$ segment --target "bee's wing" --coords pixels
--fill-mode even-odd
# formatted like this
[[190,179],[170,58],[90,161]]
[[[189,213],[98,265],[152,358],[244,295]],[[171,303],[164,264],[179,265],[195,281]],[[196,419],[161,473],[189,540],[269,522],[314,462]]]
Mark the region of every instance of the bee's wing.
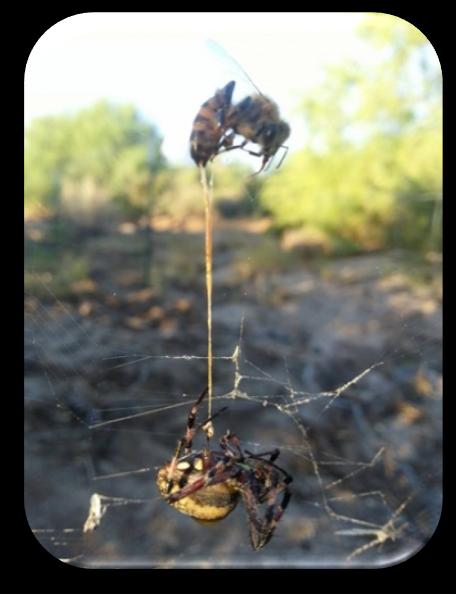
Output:
[[212,39],[206,39],[205,44],[213,55],[215,55],[220,63],[223,64],[228,73],[234,77],[237,81],[243,81],[247,86],[248,95],[250,94],[255,90],[258,94],[262,95],[260,90],[248,74],[234,57],[217,42]]

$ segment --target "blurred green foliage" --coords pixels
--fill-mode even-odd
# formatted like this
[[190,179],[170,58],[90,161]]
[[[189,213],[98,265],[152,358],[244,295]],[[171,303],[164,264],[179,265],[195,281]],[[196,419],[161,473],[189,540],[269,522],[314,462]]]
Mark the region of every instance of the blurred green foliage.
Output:
[[[26,131],[25,144],[25,206],[31,211],[63,216],[67,219],[84,222],[106,220],[107,214],[115,211],[133,219],[145,214],[165,214],[177,219],[204,213],[198,169],[194,167],[168,167],[161,152],[162,140],[154,126],[144,123],[132,106],[115,106],[106,101],[101,101],[72,115],[50,116],[34,120]],[[216,200],[231,202],[244,214],[252,211],[259,182],[248,179],[249,170],[245,167],[215,163],[211,169],[217,187]]]
[[[249,177],[250,171],[247,167],[237,164],[224,164],[219,160],[215,160],[210,166],[208,174],[215,188],[214,197],[215,207],[225,217],[250,215],[258,209],[258,195],[262,180]],[[200,181],[200,171],[194,166],[188,167],[175,167],[163,172],[161,189],[154,206],[154,214],[167,215],[179,221],[190,216],[204,216],[204,204]]]
[[[414,27],[399,18],[376,13],[365,20],[358,33],[374,59],[369,69],[364,61],[345,62],[329,68],[323,83],[303,98],[298,108],[307,128],[301,150],[288,157],[281,168],[270,176],[249,177],[250,171],[239,165],[226,165],[223,158],[217,158],[210,168],[214,178],[216,208],[225,217],[266,214],[271,217],[276,231],[303,230],[303,237],[319,237],[327,252],[347,253],[395,247],[417,250],[439,250],[441,241],[441,198],[442,132],[441,71],[434,51],[428,40]],[[43,117],[34,121],[26,131],[25,148],[25,199],[27,208],[46,211],[58,218],[109,223],[111,214],[136,219],[145,214],[167,215],[179,222],[191,215],[202,216],[204,207],[197,167],[168,167],[161,152],[161,138],[155,126],[144,122],[132,106],[118,106],[102,101],[73,115]]]
[[367,18],[360,31],[367,43],[366,50],[375,51],[377,66],[369,70],[358,62],[346,63],[328,70],[325,81],[305,98],[299,109],[308,125],[304,148],[289,159],[280,171],[266,183],[260,197],[262,205],[272,216],[278,229],[306,227],[321,230],[330,238],[336,251],[355,251],[396,247],[439,250],[441,239],[441,196],[442,140],[441,71],[434,51],[426,37],[405,21],[382,13]]
[[106,212],[116,207],[138,212],[143,210],[156,190],[155,183],[158,173],[164,169],[165,161],[161,153],[161,139],[155,127],[144,122],[132,106],[116,106],[105,101],[101,101],[72,115],[50,116],[34,120],[26,131],[25,144],[25,206],[31,209],[35,206],[46,209],[53,214],[75,215],[86,219],[98,212],[105,216]]

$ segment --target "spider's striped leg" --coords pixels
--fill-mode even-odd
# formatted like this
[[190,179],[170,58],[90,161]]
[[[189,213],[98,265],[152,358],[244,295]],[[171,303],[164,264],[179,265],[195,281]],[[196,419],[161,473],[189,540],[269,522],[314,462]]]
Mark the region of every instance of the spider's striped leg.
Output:
[[217,411],[211,416],[207,418],[196,427],[195,424],[198,409],[201,403],[208,391],[208,387],[206,387],[192,407],[189,412],[187,423],[186,434],[182,441],[182,447],[184,447],[185,454],[188,454],[191,450],[193,443],[193,439],[199,430],[203,428],[206,424],[210,422],[227,409],[227,407],[224,407]]
[[195,402],[190,409],[188,416],[187,422],[186,433],[184,437],[181,441],[186,453],[190,452],[192,445],[193,439],[199,427],[195,427],[195,422],[199,406],[207,393],[208,393],[208,387],[206,387]]
[[220,460],[209,470],[198,479],[186,485],[178,491],[173,493],[168,496],[169,503],[172,503],[190,495],[199,490],[209,486],[224,482],[229,479],[235,477],[242,471],[234,466],[228,456],[226,456],[221,460]]
[[220,440],[220,445],[226,454],[232,458],[236,458],[237,461],[241,461],[244,459],[244,455],[242,451],[239,438],[234,434],[233,434],[228,431]]
[[168,468],[168,493],[170,493],[174,484],[173,478],[175,475],[177,464],[181,454],[182,449],[184,449],[184,456],[190,453],[192,448],[193,440],[197,432],[216,417],[227,409],[227,407],[222,408],[197,426],[195,424],[198,408],[207,392],[209,388],[206,388],[191,408],[189,412],[187,424],[186,433],[184,437],[178,441],[177,448]]
[[[288,483],[284,481],[280,483],[275,487],[271,489],[266,498],[267,507],[264,516],[261,516],[261,511],[260,504],[254,493],[249,486],[242,490],[242,496],[248,512],[250,527],[250,538],[253,549],[258,550],[265,546],[269,541],[289,502],[291,495],[287,487]],[[282,499],[280,503],[276,503],[277,497],[284,491]]]
[[195,427],[195,422],[199,406],[204,398],[208,391],[208,388],[206,387],[192,406],[188,414],[186,430],[184,437],[179,440],[177,446],[175,453],[169,465],[168,474],[168,493],[171,491],[174,483],[172,479],[175,474],[177,463],[183,448],[186,454],[191,451],[193,439],[199,427]]
[[[279,522],[285,510],[289,503],[291,496],[291,494],[287,487],[288,482],[283,482],[270,491],[266,499],[267,508],[265,515],[265,524],[268,533],[264,545],[268,542],[272,535],[278,522]],[[277,498],[283,490],[283,496],[280,502],[277,504]]]
[[261,515],[260,505],[257,498],[251,489],[247,484],[244,489],[241,490],[242,497],[246,508],[249,521],[249,534],[252,547],[256,551],[266,544],[265,536],[264,521]]
[[276,449],[270,451],[259,453],[253,453],[248,450],[245,450],[245,452],[250,458],[259,459],[263,458],[264,457],[269,456],[269,462],[273,462],[278,458],[280,454],[280,450],[276,448]]
[[204,429],[205,425],[206,425],[212,421],[218,416],[226,410],[228,409],[227,405],[226,407],[223,407],[214,413],[214,414],[207,418],[201,423],[200,423],[196,429],[196,432],[201,429],[205,430]]
[[247,450],[245,450],[249,458],[261,460],[265,456],[270,456],[270,460],[263,460],[267,465],[271,466],[282,473],[284,476],[284,480],[287,484],[291,483],[293,479],[289,473],[282,468],[272,462],[278,458],[280,454],[280,450],[277,449],[270,452],[266,452],[257,454],[254,454]]

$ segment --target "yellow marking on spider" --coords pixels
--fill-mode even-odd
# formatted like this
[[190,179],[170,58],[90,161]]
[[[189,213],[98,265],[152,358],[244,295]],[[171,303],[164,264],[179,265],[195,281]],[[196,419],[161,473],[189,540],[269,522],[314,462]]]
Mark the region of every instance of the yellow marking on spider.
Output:
[[[174,502],[169,502],[170,505],[182,513],[188,515],[197,520],[214,521],[222,519],[228,515],[234,508],[238,501],[239,493],[235,481],[229,480],[219,484],[207,486],[198,490],[190,495]],[[171,494],[182,490],[176,482],[171,489],[168,493],[169,482],[166,469],[161,469],[158,474],[157,479],[157,485],[161,494],[166,498]],[[190,475],[188,482],[191,483],[200,478],[200,474]]]
[[194,465],[193,465],[195,470],[200,471],[203,469],[203,460],[200,458],[196,458],[194,461]]
[[185,470],[189,468],[190,467],[190,463],[185,461],[181,461],[183,462],[179,462],[176,467],[177,470]]

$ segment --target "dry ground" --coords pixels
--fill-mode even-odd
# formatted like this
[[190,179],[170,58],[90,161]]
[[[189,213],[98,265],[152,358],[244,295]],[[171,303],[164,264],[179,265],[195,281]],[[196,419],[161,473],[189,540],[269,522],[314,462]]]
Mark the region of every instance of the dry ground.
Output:
[[[311,260],[303,253],[281,251],[279,243],[260,227],[243,226],[238,222],[215,230],[214,283],[214,344],[215,360],[215,395],[222,396],[234,388],[235,364],[229,358],[240,345],[240,387],[249,399],[221,399],[230,409],[215,422],[218,435],[230,427],[250,449],[281,448],[280,464],[294,476],[292,500],[270,543],[258,554],[250,550],[245,513],[241,504],[227,519],[208,527],[176,512],[158,497],[154,482],[155,469],[169,459],[184,428],[188,405],[206,383],[206,325],[202,230],[158,228],[153,234],[151,267],[144,259],[145,234],[124,226],[123,233],[77,235],[64,247],[46,240],[46,227],[29,225],[28,234],[25,353],[26,509],[29,523],[42,545],[54,555],[82,566],[181,567],[335,565],[347,563],[387,564],[414,553],[430,537],[439,519],[441,491],[441,312],[439,263],[413,263],[398,252],[328,260]],[[93,492],[112,498],[99,528],[93,533],[81,533]],[[380,365],[335,398],[317,394],[333,391],[379,361]],[[408,503],[385,530],[380,530],[404,501]],[[359,547],[377,539],[380,546],[361,551]],[[150,285],[144,285],[145,261],[150,275]],[[97,427],[102,422],[126,417],[131,418]],[[37,263],[44,245],[47,251],[43,262]],[[133,416],[148,409],[155,412],[146,416]],[[239,342],[241,319],[244,333]],[[202,358],[172,358],[184,355]]]

